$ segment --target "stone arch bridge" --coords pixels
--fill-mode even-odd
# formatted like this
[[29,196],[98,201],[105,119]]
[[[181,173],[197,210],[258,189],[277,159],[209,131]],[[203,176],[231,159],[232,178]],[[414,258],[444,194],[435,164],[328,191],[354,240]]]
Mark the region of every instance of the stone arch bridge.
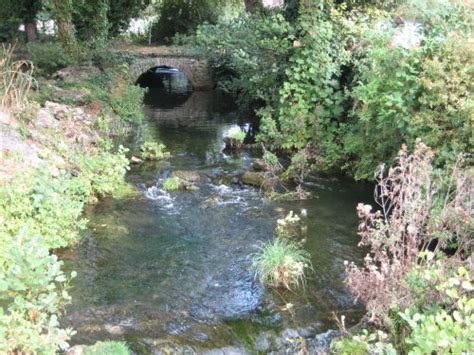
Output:
[[178,69],[186,75],[192,84],[194,89],[200,91],[214,89],[214,83],[210,69],[207,61],[205,60],[189,56],[158,55],[150,54],[146,55],[137,55],[132,61],[130,65],[130,69],[133,76],[138,79],[140,75],[152,68],[159,66],[166,66]]

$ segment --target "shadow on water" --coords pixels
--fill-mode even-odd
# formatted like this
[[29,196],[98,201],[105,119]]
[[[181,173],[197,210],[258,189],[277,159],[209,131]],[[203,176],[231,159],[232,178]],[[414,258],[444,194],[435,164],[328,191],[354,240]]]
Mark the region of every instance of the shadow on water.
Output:
[[[140,140],[156,140],[164,143],[173,155],[173,160],[134,167],[127,179],[140,190],[139,196],[125,200],[106,199],[89,210],[86,216],[90,221],[87,235],[65,260],[67,269],[77,271],[79,276],[74,280],[71,291],[73,301],[62,320],[63,325],[72,326],[78,331],[72,343],[89,343],[106,339],[125,339],[136,345],[140,343],[149,348],[164,341],[205,348],[248,343],[245,339],[250,334],[239,334],[242,324],[253,333],[260,329],[311,326],[321,332],[334,327],[333,312],[346,315],[349,326],[360,319],[362,310],[353,305],[349,294],[343,283],[343,260],[361,261],[364,253],[357,246],[355,206],[357,202],[370,200],[370,194],[366,187],[357,184],[317,180],[307,183],[315,196],[310,200],[295,202],[269,202],[262,199],[257,190],[249,187],[214,185],[211,177],[245,171],[251,167],[252,157],[248,151],[230,157],[222,153],[222,138],[229,130],[245,124],[239,120],[232,103],[216,92],[193,92],[180,73],[161,74],[163,84],[155,83],[146,96],[144,109],[148,119],[139,136]],[[257,251],[262,242],[270,240],[277,220],[291,210],[298,211],[303,208],[307,209],[308,241],[305,246],[311,253],[315,273],[311,275],[305,292],[275,294],[255,281],[251,266],[251,255]],[[198,191],[167,193],[160,188],[162,180],[178,169],[198,171],[202,177]],[[294,305],[294,317],[282,310],[282,298]]]

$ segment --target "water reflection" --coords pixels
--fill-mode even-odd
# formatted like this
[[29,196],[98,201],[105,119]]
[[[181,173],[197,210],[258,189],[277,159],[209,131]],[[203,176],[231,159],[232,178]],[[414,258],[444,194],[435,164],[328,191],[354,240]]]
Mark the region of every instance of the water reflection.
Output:
[[145,105],[159,109],[170,109],[174,107],[183,105],[186,102],[193,92],[192,84],[184,73],[175,68],[164,66],[158,66],[150,69],[139,77],[137,81],[138,85],[148,88],[149,94],[145,96]]

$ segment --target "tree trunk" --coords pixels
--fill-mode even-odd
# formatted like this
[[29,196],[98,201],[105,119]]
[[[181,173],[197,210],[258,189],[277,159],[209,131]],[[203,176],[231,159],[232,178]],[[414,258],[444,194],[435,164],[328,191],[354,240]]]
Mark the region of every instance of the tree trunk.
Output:
[[53,16],[57,26],[59,39],[63,47],[68,54],[72,54],[76,48],[76,42],[75,31],[74,26],[72,22],[72,0],[52,0],[51,3],[53,11]]
[[262,0],[244,0],[245,8],[247,12],[251,13],[255,13],[261,10],[263,6],[262,4]]
[[27,42],[36,42],[38,39],[37,24],[36,20],[32,20],[32,21],[25,23],[25,30]]

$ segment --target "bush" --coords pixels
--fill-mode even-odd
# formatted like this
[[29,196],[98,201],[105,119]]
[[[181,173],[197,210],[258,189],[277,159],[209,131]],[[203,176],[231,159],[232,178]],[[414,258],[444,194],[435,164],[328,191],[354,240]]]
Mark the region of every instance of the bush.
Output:
[[166,148],[164,144],[162,144],[155,142],[144,142],[140,147],[141,154],[141,158],[145,160],[161,160],[170,157],[170,153],[165,151]]
[[[50,255],[48,248],[42,238],[32,236],[31,231],[24,227],[14,238],[0,230],[0,340],[0,353],[55,353],[59,349],[68,347],[67,340],[75,333],[70,329],[61,329],[57,317],[60,307],[71,299],[65,289],[69,278],[60,270],[62,264],[55,255]],[[75,277],[74,272],[70,277]]]
[[305,271],[311,268],[310,255],[297,243],[284,238],[276,238],[271,242],[262,246],[260,250],[253,258],[253,268],[255,269],[256,277],[264,284],[274,287],[284,286],[288,289],[305,285]]
[[202,25],[197,29],[195,42],[208,57],[218,79],[220,87],[230,92],[238,94],[239,104],[248,105],[254,102],[272,103],[278,101],[278,88],[283,79],[285,63],[291,48],[291,39],[293,35],[293,29],[280,13],[276,13],[266,17],[253,17],[246,14],[232,20],[214,25]]
[[127,150],[121,146],[117,153],[113,153],[105,151],[91,156],[86,155],[78,156],[76,160],[77,165],[80,171],[78,178],[86,184],[83,188],[85,196],[92,195],[100,196],[111,195],[120,190],[126,185],[124,179],[125,175],[129,168],[129,162],[125,154]]
[[457,353],[470,348],[474,336],[473,319],[472,285],[468,271],[472,264],[472,192],[473,170],[464,167],[462,158],[451,168],[443,172],[435,171],[432,166],[433,152],[418,139],[413,153],[409,156],[406,145],[401,150],[394,166],[386,172],[382,168],[378,174],[378,185],[375,192],[376,200],[381,209],[373,213],[370,205],[359,204],[357,209],[360,220],[359,234],[362,238],[360,245],[370,247],[370,253],[365,257],[363,269],[350,263],[347,267],[347,282],[354,295],[365,303],[371,321],[375,326],[391,330],[391,340],[399,353]]
[[[361,269],[353,265],[348,268],[348,283],[355,295],[364,301],[373,321],[390,324],[389,315],[391,309],[395,304],[403,310],[421,302],[419,292],[407,292],[405,280],[417,265],[422,264],[428,268],[437,258],[420,258],[419,252],[426,252],[435,246],[435,257],[442,256],[441,251],[450,248],[451,252],[462,258],[469,256],[470,230],[472,223],[470,219],[472,198],[470,192],[473,174],[456,165],[447,180],[438,178],[432,167],[433,152],[418,140],[413,155],[408,155],[406,146],[400,151],[396,165],[388,171],[388,175],[384,176],[382,169],[378,175],[379,182],[376,192],[377,202],[383,210],[371,213],[371,205],[358,204],[357,211],[360,219],[359,234],[362,238],[361,245],[371,246],[372,253],[365,258],[365,269]],[[428,284],[423,287],[424,302],[431,304],[440,301],[441,293],[432,291],[426,292],[433,286]]]
[[29,43],[26,48],[31,56],[31,60],[37,69],[37,75],[46,77],[50,76],[59,70],[69,66],[78,64],[78,61],[67,54],[59,42],[42,42],[40,43]]
[[455,354],[468,353],[472,348],[474,341],[474,300],[471,296],[474,289],[469,272],[465,267],[459,267],[457,271],[446,272],[446,266],[439,261],[427,269],[417,270],[418,276],[430,283],[434,283],[437,291],[443,293],[442,308],[436,304],[431,304],[424,308],[412,307],[398,314],[402,319],[406,321],[411,331],[405,341],[410,349],[410,354],[441,353],[450,353]]
[[29,171],[16,177],[11,183],[0,188],[0,231],[6,235],[10,235],[12,239],[19,233],[21,229],[27,227],[33,235],[39,235],[47,247],[52,249],[66,246],[75,242],[78,237],[78,231],[84,228],[86,221],[80,219],[84,203],[84,195],[76,196],[71,193],[75,181],[66,172],[56,177],[46,171]]
[[[457,3],[450,4],[443,1],[435,1],[429,9],[423,10],[422,15],[412,19],[418,22],[419,26],[394,27],[389,24],[383,29],[372,27],[363,34],[361,40],[367,44],[359,48],[354,57],[354,85],[350,92],[354,102],[352,118],[342,133],[346,167],[356,178],[368,179],[372,177],[372,173],[380,163],[392,161],[399,146],[403,143],[413,145],[416,138],[420,138],[436,152],[436,164],[440,166],[455,161],[457,154],[469,150],[471,132],[469,122],[474,112],[471,92],[474,72],[472,64],[474,56],[473,47],[468,45],[470,34],[468,8]],[[408,1],[408,8],[400,10],[402,17],[411,17],[418,13],[412,9],[419,5],[414,1]]]

